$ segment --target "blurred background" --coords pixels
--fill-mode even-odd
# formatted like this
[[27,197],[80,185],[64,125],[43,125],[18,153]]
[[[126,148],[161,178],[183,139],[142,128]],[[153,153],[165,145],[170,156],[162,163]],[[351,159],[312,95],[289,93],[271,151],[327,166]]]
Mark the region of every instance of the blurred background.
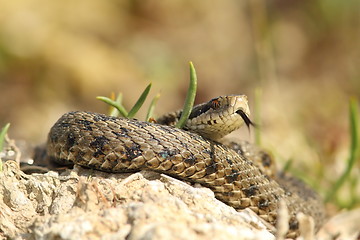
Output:
[[[124,103],[129,109],[150,81],[153,85],[149,99],[161,91],[161,97],[155,110],[158,115],[181,108],[186,94],[189,78],[189,61],[194,62],[198,77],[197,104],[223,94],[247,94],[253,112],[256,104],[259,117],[255,118],[260,127],[262,146],[270,150],[282,166],[291,160],[292,171],[301,176],[306,175],[306,181],[321,192],[325,192],[344,169],[349,153],[348,105],[350,96],[360,99],[360,0],[293,0],[205,1],[175,0],[169,1],[141,0],[86,0],[70,1],[14,0],[0,2],[0,127],[10,121],[10,137],[37,144],[45,141],[50,127],[63,113],[73,110],[83,110],[107,113],[106,105],[94,98],[100,95],[109,96],[111,92],[124,93]],[[358,199],[352,199],[350,205],[348,194],[360,192],[359,184],[351,184],[341,190],[345,193],[341,202],[348,206],[359,204]],[[254,136],[246,130],[237,136],[254,141]],[[358,179],[360,161],[353,171],[355,183]],[[138,117],[142,120],[146,111],[145,107]]]

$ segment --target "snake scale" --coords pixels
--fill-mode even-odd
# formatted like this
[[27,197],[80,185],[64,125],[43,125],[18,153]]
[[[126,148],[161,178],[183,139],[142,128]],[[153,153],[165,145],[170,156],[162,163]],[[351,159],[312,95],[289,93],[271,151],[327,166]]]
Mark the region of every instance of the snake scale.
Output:
[[287,206],[291,217],[289,223],[290,233],[297,234],[298,224],[295,216],[299,211],[314,217],[318,229],[324,217],[323,207],[317,196],[299,181],[282,173],[278,174],[273,168],[272,158],[264,151],[246,142],[236,143],[232,142],[220,143],[220,138],[244,124],[248,125],[252,124],[249,118],[250,113],[246,96],[242,95],[234,95],[215,98],[208,102],[194,107],[183,130],[171,126],[176,122],[181,111],[169,114],[161,118],[155,123],[144,122],[131,119],[110,117],[100,114],[80,111],[67,113],[60,118],[51,129],[48,137],[47,152],[50,161],[62,164],[74,164],[106,172],[130,172],[142,170],[150,170],[166,174],[179,179],[200,184],[211,189],[218,199],[238,210],[250,208],[262,218],[271,224],[276,225],[279,200],[283,199]]

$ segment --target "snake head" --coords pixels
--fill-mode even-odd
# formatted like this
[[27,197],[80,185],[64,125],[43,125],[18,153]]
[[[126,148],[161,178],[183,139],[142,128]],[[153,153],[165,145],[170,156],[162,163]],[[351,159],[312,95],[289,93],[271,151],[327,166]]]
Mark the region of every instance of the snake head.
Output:
[[209,102],[197,105],[193,109],[185,126],[186,129],[197,133],[203,136],[203,137],[216,140],[224,136],[241,127],[245,123],[247,126],[254,125],[249,118],[250,114],[247,98],[245,95],[230,95],[228,96],[221,96],[210,100]]

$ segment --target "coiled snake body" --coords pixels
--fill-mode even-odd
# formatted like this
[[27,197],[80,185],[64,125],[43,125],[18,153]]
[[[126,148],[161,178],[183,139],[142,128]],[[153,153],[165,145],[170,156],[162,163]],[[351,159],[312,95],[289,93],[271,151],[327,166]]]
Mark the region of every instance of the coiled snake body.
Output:
[[71,163],[98,170],[110,172],[127,172],[143,170],[150,170],[167,174],[176,178],[198,183],[210,188],[218,199],[238,210],[246,208],[250,208],[262,218],[272,224],[276,223],[278,206],[280,199],[284,200],[291,215],[290,230],[296,233],[298,226],[295,216],[299,211],[314,217],[319,226],[323,217],[323,213],[321,203],[313,193],[292,177],[280,176],[275,171],[269,171],[266,165],[272,166],[271,159],[268,154],[248,143],[244,142],[240,144],[232,143],[223,144],[216,141],[221,137],[238,128],[244,123],[252,124],[248,117],[250,113],[245,95],[218,97],[206,103],[196,106],[192,112],[184,130],[163,124],[174,124],[180,112],[166,115],[159,119],[157,124],[130,119],[110,117],[105,115],[86,112],[71,112],[64,115],[55,123],[49,134],[47,146],[47,152],[50,160],[63,164]]

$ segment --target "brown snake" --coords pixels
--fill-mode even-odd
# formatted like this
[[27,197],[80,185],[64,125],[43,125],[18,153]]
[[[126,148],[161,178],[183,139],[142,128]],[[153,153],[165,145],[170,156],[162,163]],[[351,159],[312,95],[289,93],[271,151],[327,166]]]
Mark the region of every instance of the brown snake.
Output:
[[216,98],[207,103],[195,106],[185,127],[188,131],[165,125],[174,123],[181,112],[167,115],[159,119],[158,123],[143,122],[132,119],[110,117],[100,114],[85,112],[71,112],[64,115],[57,121],[50,131],[47,144],[47,153],[51,161],[63,164],[75,164],[90,168],[108,172],[129,172],[143,170],[150,170],[167,174],[176,178],[200,184],[209,188],[213,191],[218,199],[238,210],[246,208],[250,208],[262,218],[272,224],[276,223],[279,200],[284,199],[290,213],[290,233],[297,234],[298,223],[295,217],[296,213],[302,212],[313,217],[319,228],[324,216],[323,207],[315,194],[296,179],[269,170],[267,166],[273,167],[271,158],[267,153],[246,142],[221,144],[217,140],[228,133],[240,127],[243,123],[252,124],[248,117],[250,113],[245,95],[236,95]]

